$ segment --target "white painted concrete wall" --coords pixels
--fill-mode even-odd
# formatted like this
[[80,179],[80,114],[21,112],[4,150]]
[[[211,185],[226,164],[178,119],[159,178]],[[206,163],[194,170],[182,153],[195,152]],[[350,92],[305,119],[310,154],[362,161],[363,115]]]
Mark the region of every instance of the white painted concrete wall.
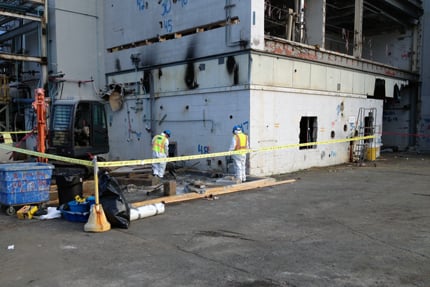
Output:
[[[349,142],[339,143],[324,143],[331,140],[341,140],[349,138],[353,135],[358,114],[358,108],[376,108],[378,112],[376,120],[378,124],[382,123],[382,101],[355,97],[333,95],[322,95],[317,92],[287,92],[280,90],[268,90],[253,90],[251,97],[251,117],[250,121],[251,131],[250,144],[252,149],[260,149],[273,146],[281,146],[292,145],[292,147],[279,150],[258,152],[250,155],[250,173],[256,175],[263,175],[289,172],[316,166],[328,166],[348,162],[350,157],[349,148]],[[323,142],[314,149],[299,149],[300,120],[303,116],[310,117],[317,117],[318,125],[317,142]],[[380,147],[380,138],[378,138],[375,146]],[[335,131],[335,138],[331,137],[331,131]],[[345,110],[339,109],[342,103]],[[347,130],[343,130],[346,124]]]
[[[295,145],[299,144],[300,124],[301,117],[317,117],[318,125],[317,141],[342,140],[352,137],[360,108],[377,108],[376,122],[379,132],[375,141],[375,147],[379,149],[382,145],[380,135],[382,124],[382,116],[383,104],[382,100],[368,99],[366,95],[373,95],[375,76],[345,69],[291,59],[258,55],[252,55],[251,90],[251,100],[250,139],[251,148],[258,149],[274,146]],[[349,142],[342,143],[318,145],[316,149],[300,149],[296,146],[291,148],[266,152],[259,152],[250,156],[250,173],[257,175],[272,174],[307,168],[311,166],[323,166],[337,164],[350,161]],[[333,130],[336,137],[330,137]]]

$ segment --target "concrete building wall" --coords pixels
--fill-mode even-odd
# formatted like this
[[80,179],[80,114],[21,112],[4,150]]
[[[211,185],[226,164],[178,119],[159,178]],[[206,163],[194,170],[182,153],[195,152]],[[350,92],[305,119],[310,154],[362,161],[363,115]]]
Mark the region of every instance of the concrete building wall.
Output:
[[[153,130],[151,130],[150,105],[150,98],[142,98],[143,110],[136,110],[137,99],[127,98],[121,111],[117,112],[108,111],[109,130],[111,137],[111,150],[108,158],[115,160],[152,158],[151,145],[152,135],[160,133],[169,128],[172,132],[171,142],[177,145],[176,155],[185,155],[206,154],[228,150],[231,138],[231,130],[234,125],[247,123],[249,118],[249,92],[245,90],[232,90],[228,92],[223,91],[203,92],[194,93],[186,96],[179,94],[157,98],[153,107],[154,111],[154,120]],[[213,157],[200,161],[197,168],[208,169],[219,169],[225,171],[226,165],[226,159]],[[196,162],[187,162],[188,167]],[[248,132],[247,128],[243,129]]]
[[[264,35],[264,1],[211,1],[203,8],[200,1],[178,1],[167,9],[170,1],[149,2],[137,2],[105,1],[107,23],[105,33],[106,41],[106,83],[110,85],[119,84],[131,90],[131,94],[124,96],[124,103],[119,111],[110,111],[108,119],[110,127],[111,143],[110,159],[139,159],[152,157],[150,143],[153,135],[169,128],[172,132],[172,141],[177,144],[177,155],[189,155],[227,151],[230,142],[232,126],[239,124],[250,137],[251,148],[256,149],[300,143],[301,123],[302,118],[315,118],[317,126],[315,132],[317,141],[346,139],[353,136],[357,125],[365,125],[358,118],[359,108],[376,109],[375,122],[379,133],[375,141],[378,151],[382,144],[381,139],[383,101],[370,98],[374,95],[376,79],[383,79],[387,97],[392,97],[395,84],[405,84],[404,80],[386,75],[367,72],[360,66],[354,67],[357,62],[344,57],[342,66],[319,62],[316,56],[301,59],[287,55],[268,53]],[[351,155],[349,142],[333,144],[318,144],[314,147],[306,149],[295,148],[250,154],[248,162],[248,172],[253,175],[266,175],[291,171],[310,167],[337,164],[349,161]],[[220,169],[228,172],[228,158],[209,158],[186,163],[202,169]],[[238,23],[227,26],[187,33],[215,22],[220,23],[231,17],[241,19]],[[143,80],[149,89],[138,89],[135,83]],[[337,59],[340,55],[332,54],[327,59]],[[163,23],[171,23],[171,29],[167,30]],[[273,52],[282,49],[274,44]],[[151,28],[139,30],[138,26]]]
[[[337,164],[349,161],[350,157],[349,142],[330,144],[322,144],[331,140],[341,140],[353,137],[355,132],[360,108],[369,109],[376,108],[375,124],[377,128],[376,138],[374,144],[378,151],[382,145],[381,138],[383,101],[367,97],[373,95],[375,79],[374,75],[359,73],[354,71],[308,61],[303,61],[266,55],[252,54],[250,121],[250,144],[252,149],[264,149],[269,147],[293,145],[293,148],[251,154],[249,163],[251,174],[260,175],[303,169],[312,166],[321,166]],[[315,117],[317,122],[317,128],[316,141],[322,143],[311,149],[301,149],[297,146],[300,142],[300,120],[305,117]]]
[[[229,72],[227,68],[228,57],[224,56],[209,58],[194,62],[192,67],[195,72],[194,80],[198,88],[189,90],[184,80],[188,64],[179,64],[162,67],[145,72],[152,78],[153,94],[148,93],[126,96],[121,109],[115,112],[109,109],[108,121],[111,138],[111,150],[108,156],[112,159],[137,159],[148,158],[152,157],[151,144],[152,136],[170,128],[172,132],[171,141],[177,143],[177,155],[187,155],[227,151],[229,146],[232,127],[237,124],[242,124],[249,120],[249,91],[245,88],[248,83],[248,54],[239,54],[234,57],[236,65],[241,72]],[[120,74],[112,74],[107,77],[109,82],[133,81],[137,75],[142,77],[142,72],[129,72]],[[225,159],[212,158],[209,165],[207,160],[200,161],[200,166],[212,168],[226,168]],[[237,85],[233,84],[237,76]]]
[[[301,117],[316,117],[318,122],[317,140],[322,142],[353,137],[359,108],[373,108],[377,109],[376,124],[380,130],[382,123],[382,100],[374,100],[366,98],[373,93],[375,77],[350,70],[335,68],[325,65],[262,54],[251,54],[245,53],[231,56],[239,68],[237,85],[234,85],[234,75],[228,73],[227,68],[228,57],[219,57],[197,61],[193,63],[196,73],[195,78],[198,88],[189,90],[181,77],[175,76],[185,72],[187,64],[166,66],[150,72],[154,78],[154,100],[151,95],[127,96],[121,111],[109,113],[110,135],[115,134],[112,138],[110,155],[112,159],[134,159],[151,157],[150,142],[153,134],[169,128],[172,132],[172,141],[177,143],[177,155],[187,155],[227,151],[231,137],[231,128],[237,124],[241,125],[244,131],[250,135],[251,148],[255,149],[292,144],[299,144],[300,124]],[[314,166],[338,164],[350,160],[349,142],[332,145],[319,145],[314,149],[302,150],[296,147],[292,149],[252,154],[249,158],[249,173],[256,175],[264,175],[283,172]],[[199,161],[198,168],[227,170],[228,164],[226,158],[210,158]],[[135,71],[128,74],[114,74],[108,77],[113,82],[128,78],[133,80]],[[382,144],[379,133],[374,145],[379,149]]]
[[51,74],[64,73],[63,81],[56,86],[51,80],[52,88],[58,91],[58,98],[91,99],[97,98],[95,94],[104,83],[103,38],[103,7],[100,0],[78,1],[57,0],[55,1],[49,0],[49,14],[48,21],[49,27],[48,44],[49,58],[50,58],[48,70]]
[[[112,103],[107,103],[111,145],[110,159],[128,159],[147,158],[151,156],[150,141],[153,135],[168,128],[172,130],[172,141],[177,143],[177,155],[226,151],[231,138],[231,127],[239,123],[250,136],[252,148],[300,143],[301,118],[315,118],[317,140],[344,139],[352,135],[360,108],[376,109],[376,125],[382,129],[383,120],[398,119],[399,124],[386,125],[395,131],[407,128],[411,132],[416,123],[413,119],[414,113],[420,112],[419,131],[424,134],[429,131],[428,92],[427,44],[428,3],[425,4],[423,55],[422,94],[418,100],[410,80],[416,81],[417,59],[416,29],[401,32],[381,33],[364,39],[363,59],[339,53],[351,54],[350,38],[332,31],[330,36],[325,35],[325,0],[305,1],[306,39],[299,43],[272,36],[265,26],[265,0],[207,0],[154,0],[149,1],[93,0],[85,1],[49,0],[48,69],[51,74],[65,73],[50,89],[59,98],[99,99],[104,93],[109,94],[113,86],[120,86],[123,92],[119,111],[112,109]],[[316,166],[335,164],[347,161],[350,156],[348,142],[334,146],[319,144],[312,148],[273,151],[269,154],[257,153],[250,156],[249,169],[251,174],[263,175]],[[199,162],[200,168],[227,168],[227,159],[210,158]],[[382,115],[382,98],[391,103],[390,112]],[[39,34],[28,34],[25,41],[37,42]],[[421,148],[428,146],[428,137],[420,137]],[[404,141],[386,138],[399,146],[407,146]],[[376,142],[379,147],[385,144],[378,135]],[[383,87],[377,94],[376,90],[378,82]],[[409,111],[397,107],[411,106]],[[414,100],[421,109],[414,109]],[[37,50],[33,44],[30,54]],[[337,52],[327,50],[335,46]]]
[[415,146],[416,142],[416,129],[415,131],[416,123],[415,116],[416,112],[415,107],[416,103],[414,102],[416,99],[415,90],[411,88],[405,88],[398,92],[398,95],[391,99],[389,104],[385,105],[383,118],[384,132],[384,146],[387,148],[391,148],[394,150],[406,150],[412,146]]
[[[105,9],[106,15],[105,30],[106,48],[108,52],[106,56],[106,71],[110,73],[134,68],[129,55],[134,54],[140,57],[140,66],[145,67],[181,61],[189,59],[203,57],[220,54],[237,50],[240,44],[261,47],[265,44],[262,40],[264,30],[263,1],[246,1],[242,0],[210,1],[183,0],[179,1],[130,1],[110,0],[105,2]],[[232,24],[227,25],[230,19]],[[253,35],[251,39],[251,26]]]
[[[250,144],[253,149],[262,149],[277,146],[285,146],[292,145],[292,147],[279,150],[271,150],[250,154],[249,167],[250,174],[263,175],[289,172],[316,166],[328,166],[348,162],[350,158],[350,142],[344,142],[327,144],[328,141],[346,139],[354,136],[358,115],[358,108],[368,109],[375,108],[377,112],[375,120],[379,126],[382,122],[382,101],[357,97],[333,95],[321,92],[287,91],[276,89],[271,90],[268,86],[267,90],[252,90],[251,95]],[[303,117],[315,117],[317,121],[317,130],[316,141],[321,143],[310,149],[299,149],[300,122]],[[379,134],[374,145],[378,147],[378,157],[381,144]]]
[[417,51],[414,50],[415,39],[413,30],[408,30],[401,34],[398,33],[394,34],[383,34],[369,37],[365,37],[363,47],[363,58],[368,59],[373,61],[377,60],[379,62],[401,69],[411,71],[413,70],[415,55]]

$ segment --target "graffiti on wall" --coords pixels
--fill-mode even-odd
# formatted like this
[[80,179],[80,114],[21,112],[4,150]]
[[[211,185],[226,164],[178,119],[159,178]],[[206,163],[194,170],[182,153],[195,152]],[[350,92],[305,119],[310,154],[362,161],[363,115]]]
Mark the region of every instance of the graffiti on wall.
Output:
[[[174,28],[174,24],[173,20],[171,16],[172,12],[172,8],[174,4],[180,4],[182,8],[186,7],[188,5],[189,1],[190,0],[162,0],[158,1],[158,3],[161,7],[161,12],[160,16],[162,17],[162,21],[159,22],[162,23],[162,28],[167,32],[165,33],[170,33],[172,32]],[[136,4],[138,9],[143,12],[144,11],[148,9],[148,2],[145,0],[136,0]]]
[[[197,152],[200,154],[209,154],[211,150],[210,146],[208,145],[198,144],[197,147]],[[249,121],[243,121],[242,123],[238,124],[237,125],[241,128],[244,133],[248,133],[249,131]]]
[[249,121],[245,121],[239,124],[238,125],[242,130],[245,133],[249,133]]
[[383,121],[390,122],[395,122],[399,121],[397,113],[394,111],[384,111],[383,117]]
[[198,153],[203,154],[208,154],[210,151],[210,147],[208,146],[204,146],[199,144],[197,149],[198,151]]
[[146,4],[145,2],[147,1],[143,0],[137,0],[136,3],[137,6],[140,11],[144,11],[146,8]]

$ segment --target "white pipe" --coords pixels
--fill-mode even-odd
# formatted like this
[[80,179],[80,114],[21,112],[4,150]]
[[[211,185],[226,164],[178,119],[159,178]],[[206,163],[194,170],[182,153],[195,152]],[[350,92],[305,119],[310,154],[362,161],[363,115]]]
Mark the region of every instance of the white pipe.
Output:
[[300,0],[299,16],[300,32],[300,40],[299,38],[300,43],[304,43],[305,21],[305,5],[304,0]]
[[163,203],[157,203],[155,204],[147,205],[136,208],[130,208],[130,221],[131,221],[147,217],[152,216],[159,214],[164,213],[165,209],[165,207]]

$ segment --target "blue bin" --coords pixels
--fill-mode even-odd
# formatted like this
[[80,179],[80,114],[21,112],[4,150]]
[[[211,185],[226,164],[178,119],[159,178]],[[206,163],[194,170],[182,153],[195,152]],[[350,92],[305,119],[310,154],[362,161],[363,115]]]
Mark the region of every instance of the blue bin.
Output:
[[14,163],[0,164],[0,203],[3,205],[18,205],[44,202],[49,201],[49,195],[52,173],[54,166],[46,163],[30,162],[26,163]]
[[87,201],[80,203],[81,202],[71,201],[69,202],[68,203],[69,211],[74,212],[81,212],[79,213],[89,212],[90,210],[90,202]]

